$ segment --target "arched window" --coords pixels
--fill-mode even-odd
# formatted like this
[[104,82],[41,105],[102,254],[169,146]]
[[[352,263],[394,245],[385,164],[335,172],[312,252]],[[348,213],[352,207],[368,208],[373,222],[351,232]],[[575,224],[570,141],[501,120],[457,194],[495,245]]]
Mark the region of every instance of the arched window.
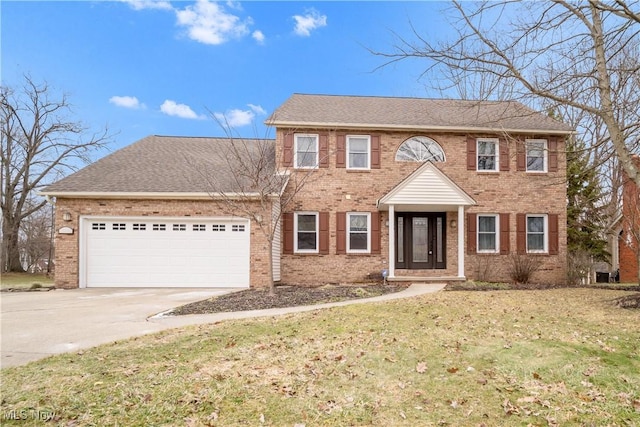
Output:
[[414,136],[403,142],[397,150],[395,160],[398,161],[423,162],[428,161],[441,162],[445,161],[445,157],[444,152],[438,143],[430,138],[422,136]]

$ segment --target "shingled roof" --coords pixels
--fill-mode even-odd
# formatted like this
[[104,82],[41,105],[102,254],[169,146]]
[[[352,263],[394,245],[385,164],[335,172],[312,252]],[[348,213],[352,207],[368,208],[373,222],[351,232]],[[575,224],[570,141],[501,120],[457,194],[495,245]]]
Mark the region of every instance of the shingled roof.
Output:
[[518,133],[534,133],[567,134],[572,133],[572,128],[545,115],[534,111],[516,101],[478,101],[416,98],[352,96],[294,94],[273,113],[266,123],[278,127],[328,127],[394,129],[408,129],[440,131],[496,131]]
[[[250,156],[258,150],[266,148],[270,153],[274,152],[275,140],[159,136],[149,136],[107,156],[45,188],[41,193],[49,196],[85,197],[102,194],[118,194],[122,196],[153,193],[159,196],[166,194],[167,196],[207,194],[218,192],[247,192],[251,184],[239,181],[230,172],[230,161],[233,157],[223,155],[235,147],[242,155]],[[270,168],[275,172],[275,157],[271,153],[268,163]]]

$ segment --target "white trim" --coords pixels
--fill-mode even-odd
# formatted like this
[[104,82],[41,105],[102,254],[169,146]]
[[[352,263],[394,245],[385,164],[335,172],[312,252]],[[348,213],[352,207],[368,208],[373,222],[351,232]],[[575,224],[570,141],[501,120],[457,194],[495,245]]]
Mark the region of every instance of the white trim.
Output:
[[[476,253],[481,254],[495,254],[500,253],[500,215],[491,213],[478,213],[476,216]],[[480,250],[480,217],[493,217],[495,221],[495,229],[494,233],[495,239],[495,249],[491,250]]]
[[427,126],[407,124],[358,123],[295,121],[270,121],[268,120],[264,122],[268,126],[295,128],[302,128],[306,127],[313,128],[321,128],[334,129],[338,128],[347,129],[369,129],[373,128],[381,130],[398,130],[437,131],[446,131],[458,133],[476,133],[480,132],[495,133],[541,134],[556,135],[573,135],[578,133],[573,130],[568,131],[558,130],[536,129],[511,128],[489,127],[470,127],[448,126],[439,126],[431,125]]
[[[548,254],[549,248],[549,235],[548,214],[526,214],[525,227],[525,245],[527,253],[536,254]],[[543,250],[529,250],[529,241],[528,218],[539,218],[541,217],[543,218],[543,228],[544,226],[543,235]]]
[[[345,149],[346,153],[346,169],[351,170],[371,170],[371,135],[346,135],[345,139],[346,139]],[[366,161],[367,163],[365,167],[350,167],[350,152],[349,148],[350,144],[350,138],[355,138],[366,139],[367,144]]]
[[[319,166],[319,134],[296,133],[294,134],[293,157],[293,161],[294,169],[317,169]],[[298,166],[298,138],[300,137],[307,137],[307,138],[311,137],[315,138],[315,151],[316,155],[315,160],[315,164],[312,166]]]
[[[494,173],[500,171],[500,153],[499,138],[476,138],[476,171],[480,173]],[[490,142],[494,144],[495,150],[494,156],[495,160],[494,165],[494,169],[479,169],[480,164],[479,159],[480,155],[479,144],[481,142]]]
[[[156,200],[161,199],[184,200],[204,200],[232,198],[232,199],[241,198],[260,199],[261,195],[258,193],[239,193],[235,192],[223,193],[189,192],[117,192],[63,191],[58,192],[54,191],[48,192],[39,192],[39,194],[47,197],[68,198],[81,198],[85,199],[89,198],[112,199],[151,199]],[[269,194],[268,198],[278,198],[279,194]]]
[[457,221],[458,227],[457,226],[458,232],[458,277],[464,280],[465,276],[465,252],[464,243],[465,235],[464,206],[458,206],[458,217]]
[[389,207],[389,216],[388,220],[389,226],[389,245],[388,243],[389,251],[389,261],[388,278],[395,278],[395,247],[396,243],[395,230],[395,207],[392,203]]
[[[319,213],[310,211],[302,211],[298,212],[294,212],[294,253],[307,254],[315,254],[319,253]],[[315,226],[316,242],[316,246],[315,250],[307,249],[298,249],[298,215],[315,215]]]
[[[548,173],[548,139],[525,139],[525,168],[527,173]],[[543,152],[543,170],[529,170],[528,166],[529,150],[528,143],[536,143],[540,142],[544,143]]]
[[[352,253],[356,254],[371,253],[371,216],[370,212],[347,212],[346,215],[346,253]],[[363,250],[361,249],[350,249],[350,236],[351,232],[350,225],[350,216],[353,215],[366,216],[367,220],[367,232],[366,230],[367,238],[367,248]]]

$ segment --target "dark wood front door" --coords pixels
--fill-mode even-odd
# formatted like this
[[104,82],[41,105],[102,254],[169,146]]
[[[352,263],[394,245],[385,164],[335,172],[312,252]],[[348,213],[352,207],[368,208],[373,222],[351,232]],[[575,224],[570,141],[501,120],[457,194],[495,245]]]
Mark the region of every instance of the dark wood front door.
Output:
[[446,213],[398,213],[396,219],[396,268],[407,269],[446,269]]

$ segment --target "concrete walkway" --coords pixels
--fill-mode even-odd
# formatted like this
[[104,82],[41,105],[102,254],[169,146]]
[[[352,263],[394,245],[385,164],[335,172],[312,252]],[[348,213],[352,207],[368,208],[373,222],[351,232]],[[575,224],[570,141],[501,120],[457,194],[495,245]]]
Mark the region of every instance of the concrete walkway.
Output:
[[354,304],[377,302],[410,297],[439,291],[444,288],[445,284],[413,284],[404,291],[366,299],[351,300],[326,304],[240,312],[179,316],[161,315],[174,307],[239,290],[233,289],[89,289],[59,290],[47,292],[30,292],[2,293],[0,297],[1,311],[0,364],[2,368],[21,365],[56,354],[75,351],[111,342],[182,326],[211,323],[232,319],[272,316]]

